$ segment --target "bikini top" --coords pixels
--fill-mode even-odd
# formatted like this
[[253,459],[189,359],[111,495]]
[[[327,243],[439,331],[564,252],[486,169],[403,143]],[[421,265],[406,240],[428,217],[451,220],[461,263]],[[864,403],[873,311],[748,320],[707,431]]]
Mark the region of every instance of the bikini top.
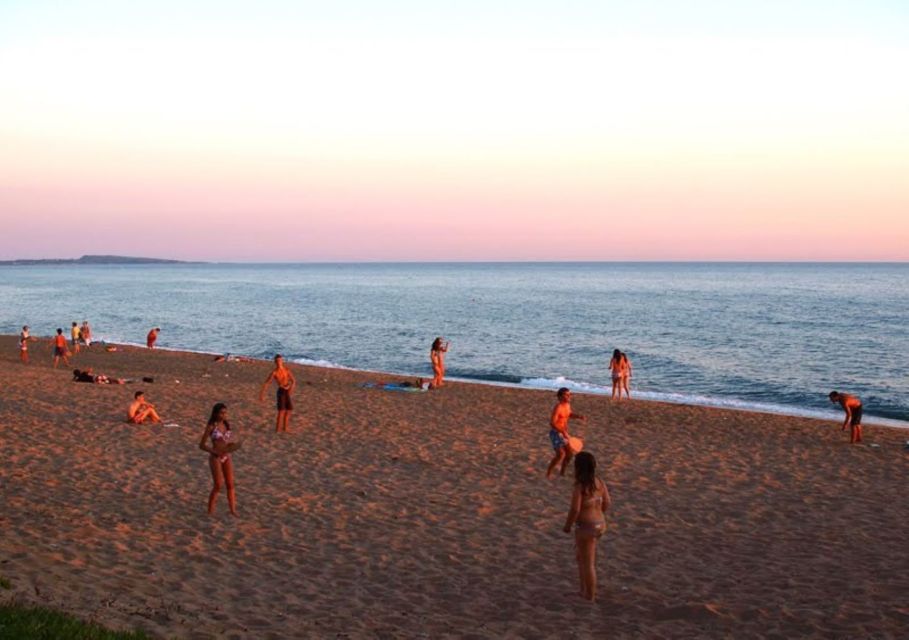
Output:
[[231,436],[231,430],[229,429],[222,431],[219,426],[215,426],[212,430],[210,437],[213,443],[219,440],[222,440],[229,443]]
[[602,502],[603,496],[599,489],[599,484],[597,484],[597,491],[596,495],[589,497],[585,497],[582,501],[582,507],[587,508],[594,506],[599,506]]

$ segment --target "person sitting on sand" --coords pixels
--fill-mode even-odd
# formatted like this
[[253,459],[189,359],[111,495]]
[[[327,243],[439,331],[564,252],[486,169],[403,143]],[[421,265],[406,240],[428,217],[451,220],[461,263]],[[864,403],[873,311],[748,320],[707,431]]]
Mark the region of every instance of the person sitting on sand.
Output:
[[862,428],[861,423],[863,411],[862,401],[858,397],[849,394],[832,391],[828,396],[829,400],[834,403],[838,403],[845,410],[845,419],[841,429],[846,430],[847,425],[850,426],[850,443],[862,443]]
[[53,339],[54,341],[54,347],[53,368],[56,369],[61,359],[62,359],[65,365],[69,366],[68,353],[66,341],[62,328],[58,328],[56,334]]
[[208,513],[213,515],[216,499],[222,486],[226,486],[229,509],[232,515],[237,516],[233,467],[230,453],[240,448],[240,443],[232,441],[232,431],[227,418],[227,406],[222,403],[218,403],[213,406],[211,414],[199,444],[199,448],[209,453],[209,463],[213,481],[213,485],[208,500]]
[[30,335],[30,330],[27,325],[22,327],[22,331],[19,336],[18,344],[20,356],[20,361],[25,365],[29,364],[28,347],[28,343],[38,340]]
[[80,350],[79,342],[80,340],[81,330],[78,325],[78,323],[74,321],[71,326],[71,342],[72,350],[74,354],[78,354]]
[[605,513],[611,504],[610,494],[606,485],[596,477],[596,459],[590,452],[580,452],[575,459],[575,482],[568,515],[563,529],[565,533],[570,533],[574,524],[576,555],[580,584],[580,595],[591,602],[595,600],[597,584],[596,569],[596,554],[597,542],[606,530]]
[[275,367],[263,384],[259,396],[260,402],[264,400],[264,393],[270,383],[274,380],[277,385],[276,403],[277,405],[276,432],[288,432],[290,415],[293,410],[293,403],[290,395],[296,385],[296,381],[290,369],[286,367],[282,356],[278,354],[274,356]]
[[443,337],[437,337],[432,344],[430,356],[434,376],[430,388],[433,389],[443,386],[444,382],[445,369],[444,358],[450,346],[450,341],[443,342]]
[[147,335],[147,348],[152,349],[155,347],[155,343],[157,339],[158,335],[161,330],[157,326],[156,328],[151,329]]
[[555,467],[561,463],[560,475],[564,477],[567,465],[573,456],[569,443],[568,423],[570,419],[577,419],[585,422],[587,417],[572,412],[570,403],[571,391],[563,386],[557,393],[558,402],[553,409],[550,420],[550,428],[549,437],[555,454],[548,467],[546,475],[547,479],[551,478]]
[[148,420],[153,423],[160,423],[162,422],[153,405],[146,401],[143,391],[136,391],[134,395],[134,401],[128,406],[127,422],[134,424],[141,424]]

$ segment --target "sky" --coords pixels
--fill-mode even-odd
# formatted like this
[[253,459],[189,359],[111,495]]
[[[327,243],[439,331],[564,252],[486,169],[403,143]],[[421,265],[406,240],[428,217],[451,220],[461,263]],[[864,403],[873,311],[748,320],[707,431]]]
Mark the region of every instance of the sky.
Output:
[[0,260],[110,254],[216,261],[681,260],[909,261],[909,2],[792,0],[667,2],[433,0],[198,2],[0,0]]

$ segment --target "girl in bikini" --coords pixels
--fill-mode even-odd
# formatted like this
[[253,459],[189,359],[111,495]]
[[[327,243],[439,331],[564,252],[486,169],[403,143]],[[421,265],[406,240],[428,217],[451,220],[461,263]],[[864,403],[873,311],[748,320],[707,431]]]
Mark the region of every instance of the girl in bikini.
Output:
[[430,356],[434,376],[430,388],[437,388],[443,386],[443,381],[445,372],[444,361],[444,357],[449,347],[449,342],[443,343],[443,337],[437,337],[432,344]]
[[231,457],[231,452],[239,448],[240,443],[232,441],[232,432],[227,417],[227,406],[222,403],[216,403],[213,408],[206,427],[199,444],[199,448],[209,453],[209,463],[212,475],[213,485],[208,502],[208,513],[213,514],[216,500],[222,486],[226,485],[229,508],[232,515],[237,516],[233,469]]
[[624,368],[623,355],[620,350],[615,349],[608,366],[611,371],[612,389],[612,399],[621,398]]
[[596,477],[596,460],[590,452],[580,452],[575,459],[575,483],[569,512],[564,528],[565,533],[570,533],[573,525],[575,530],[576,558],[578,565],[581,596],[590,601],[595,601],[597,583],[596,572],[596,544],[606,530],[605,513],[611,503],[609,492],[605,484]]

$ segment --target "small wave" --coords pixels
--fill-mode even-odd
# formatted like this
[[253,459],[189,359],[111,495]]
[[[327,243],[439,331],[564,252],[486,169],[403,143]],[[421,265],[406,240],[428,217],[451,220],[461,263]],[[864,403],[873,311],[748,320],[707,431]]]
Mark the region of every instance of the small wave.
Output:
[[299,358],[291,358],[290,361],[294,363],[306,366],[310,366],[334,369],[342,369],[349,370],[352,368],[322,359],[313,359],[301,357]]

